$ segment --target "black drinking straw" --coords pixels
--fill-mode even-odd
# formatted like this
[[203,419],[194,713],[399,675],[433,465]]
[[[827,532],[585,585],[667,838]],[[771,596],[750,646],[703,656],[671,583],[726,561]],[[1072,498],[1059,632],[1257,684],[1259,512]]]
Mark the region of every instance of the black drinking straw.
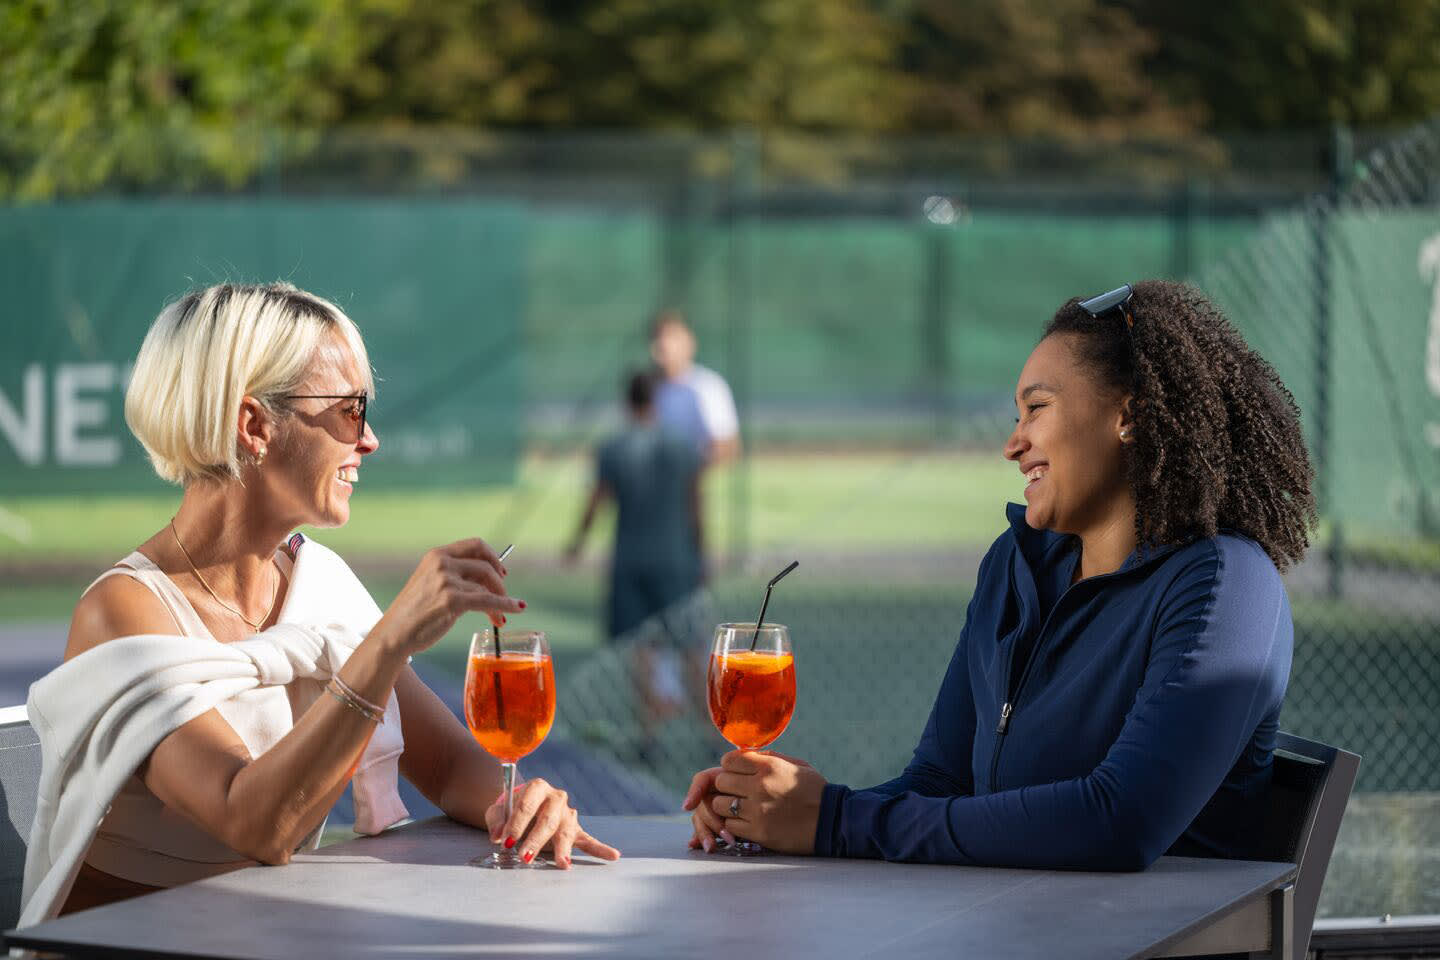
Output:
[[754,651],[758,639],[758,635],[764,619],[770,597],[771,591],[776,584],[798,566],[798,560],[792,562],[772,578],[767,585],[761,609],[753,636],[750,651]]
[[[504,716],[503,695],[498,666],[501,656],[499,640],[499,626],[493,626],[493,639],[494,655],[497,661],[497,669],[492,675],[496,704],[498,727],[503,730],[505,726]],[[497,559],[501,564],[511,553],[516,545],[512,543],[503,550]]]

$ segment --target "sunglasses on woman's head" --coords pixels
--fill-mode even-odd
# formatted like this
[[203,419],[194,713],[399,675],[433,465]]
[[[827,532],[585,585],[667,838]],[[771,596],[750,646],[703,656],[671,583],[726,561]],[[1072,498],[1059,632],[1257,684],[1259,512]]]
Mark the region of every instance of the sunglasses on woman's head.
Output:
[[1131,304],[1133,296],[1133,287],[1127,283],[1115,289],[1079,302],[1078,306],[1092,317],[1099,317],[1112,310],[1117,310],[1126,322],[1127,328],[1133,328],[1134,320]]

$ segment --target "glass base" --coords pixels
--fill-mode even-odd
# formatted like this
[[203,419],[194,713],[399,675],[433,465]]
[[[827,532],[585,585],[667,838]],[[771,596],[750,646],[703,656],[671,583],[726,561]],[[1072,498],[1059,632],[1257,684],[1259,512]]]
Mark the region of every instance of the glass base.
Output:
[[478,868],[504,870],[524,870],[547,866],[548,862],[543,857],[537,856],[527,863],[512,849],[501,849],[469,861],[467,865]]
[[734,857],[751,857],[763,855],[766,851],[761,845],[752,841],[738,839],[732,844],[727,844],[718,839],[713,850],[715,854]]

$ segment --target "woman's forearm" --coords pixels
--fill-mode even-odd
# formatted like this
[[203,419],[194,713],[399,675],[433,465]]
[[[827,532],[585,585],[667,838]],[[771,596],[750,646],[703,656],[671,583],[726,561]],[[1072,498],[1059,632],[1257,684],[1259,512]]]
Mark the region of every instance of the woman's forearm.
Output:
[[[239,770],[231,781],[226,792],[227,841],[235,849],[265,863],[285,863],[297,844],[320,822],[346,786],[377,724],[357,710],[330,696],[322,695],[275,746]],[[363,698],[377,704],[385,704],[406,661],[403,652],[391,649],[378,637],[361,644],[339,673],[344,682]]]
[[499,763],[487,754],[473,741],[457,744],[437,804],[445,814],[453,819],[482,829],[486,827],[485,812],[501,793],[502,777]]

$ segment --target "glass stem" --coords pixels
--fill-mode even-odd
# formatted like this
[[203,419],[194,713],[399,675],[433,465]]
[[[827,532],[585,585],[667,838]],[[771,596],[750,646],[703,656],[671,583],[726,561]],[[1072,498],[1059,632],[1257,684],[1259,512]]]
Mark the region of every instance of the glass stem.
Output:
[[514,802],[513,797],[517,768],[517,764],[512,762],[501,762],[504,800],[504,826],[508,826],[512,818]]

